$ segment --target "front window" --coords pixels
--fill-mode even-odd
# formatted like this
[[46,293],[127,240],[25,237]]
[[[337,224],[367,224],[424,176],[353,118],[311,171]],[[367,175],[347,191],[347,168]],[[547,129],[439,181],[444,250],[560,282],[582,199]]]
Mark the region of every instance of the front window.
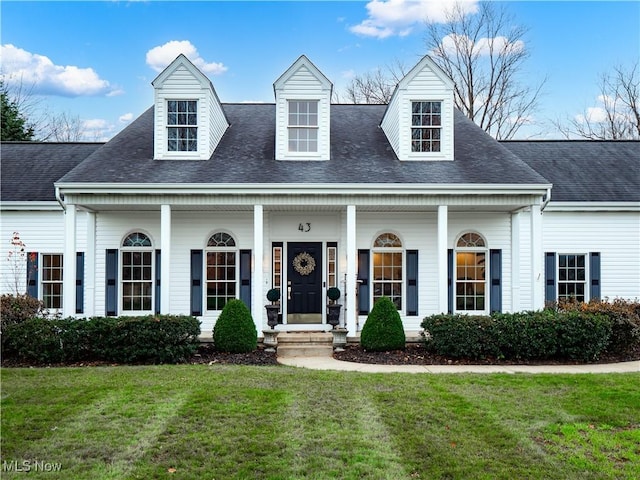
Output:
[[580,302],[585,302],[585,295],[587,278],[586,271],[586,255],[582,254],[560,254],[558,257],[558,296],[559,300],[574,300]]
[[237,284],[237,256],[236,242],[232,236],[223,232],[218,232],[210,237],[207,244],[206,257],[206,270],[207,310],[222,310],[228,301],[236,298]]
[[483,238],[479,235],[475,233],[466,233],[460,237],[456,245],[456,256],[455,307],[457,311],[485,311],[486,307],[486,265],[487,255],[486,244]]
[[45,309],[61,309],[63,298],[63,255],[59,254],[43,254],[41,260],[42,260],[41,277],[42,299]]
[[288,148],[289,152],[318,152],[318,101],[288,101]]
[[197,151],[197,101],[193,100],[171,100],[167,102],[167,123],[168,151]]
[[132,312],[151,311],[153,303],[153,253],[151,240],[145,233],[135,232],[126,237],[122,244],[122,310],[126,312]]
[[374,304],[380,297],[385,296],[389,298],[396,306],[398,310],[402,309],[403,258],[402,243],[399,237],[392,233],[384,233],[375,239],[373,251],[373,298]]
[[414,101],[412,105],[411,144],[411,152],[441,152],[441,147],[442,117],[441,113],[442,103],[438,101]]

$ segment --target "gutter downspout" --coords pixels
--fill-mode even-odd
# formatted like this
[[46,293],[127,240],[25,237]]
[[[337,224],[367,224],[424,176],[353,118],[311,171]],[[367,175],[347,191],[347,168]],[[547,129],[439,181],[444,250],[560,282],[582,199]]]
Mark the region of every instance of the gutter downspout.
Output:
[[544,211],[544,210],[550,201],[551,199],[551,187],[547,187],[547,192],[544,200],[541,206],[541,212]]
[[55,189],[55,195],[56,199],[64,211],[66,212],[66,206],[63,201],[61,195],[60,190],[58,186],[56,186]]

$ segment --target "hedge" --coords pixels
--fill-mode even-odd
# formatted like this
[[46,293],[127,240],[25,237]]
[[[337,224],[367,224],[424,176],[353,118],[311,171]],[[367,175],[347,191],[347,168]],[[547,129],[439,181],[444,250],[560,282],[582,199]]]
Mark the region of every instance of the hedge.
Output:
[[186,316],[159,315],[138,317],[97,317],[89,319],[55,319],[33,318],[7,326],[2,333],[2,341],[3,355],[7,358],[17,358],[26,362],[49,363],[88,361],[106,361],[118,363],[178,363],[186,360],[195,353],[199,344],[200,322],[194,317]]
[[600,303],[557,308],[531,312],[509,313],[495,313],[490,316],[452,315],[434,315],[425,318],[421,325],[424,330],[425,344],[428,350],[443,356],[468,359],[497,358],[513,360],[571,360],[590,361],[597,360],[605,351],[621,353],[640,345],[640,321],[636,315],[640,310],[635,303],[622,301],[614,304]]

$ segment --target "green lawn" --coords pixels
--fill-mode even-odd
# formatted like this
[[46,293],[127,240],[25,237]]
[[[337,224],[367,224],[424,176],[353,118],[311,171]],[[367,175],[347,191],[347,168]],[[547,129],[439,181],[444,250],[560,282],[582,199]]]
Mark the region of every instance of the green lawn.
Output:
[[185,365],[165,366],[32,369],[2,369],[2,478],[86,479],[228,479],[232,478],[469,479],[640,479],[640,373],[608,375],[479,375],[369,374],[346,372],[322,372],[284,367],[259,367]]

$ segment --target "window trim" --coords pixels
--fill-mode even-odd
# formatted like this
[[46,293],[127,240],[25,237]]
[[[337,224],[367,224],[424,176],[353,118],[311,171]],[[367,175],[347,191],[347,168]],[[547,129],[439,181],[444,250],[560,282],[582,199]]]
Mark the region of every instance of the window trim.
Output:
[[[206,237],[206,241],[203,253],[203,291],[204,313],[211,312],[221,312],[223,309],[209,309],[209,300],[208,289],[209,283],[217,284],[218,283],[232,283],[225,280],[210,280],[208,276],[208,263],[209,253],[235,253],[234,265],[235,273],[235,278],[233,282],[234,288],[234,299],[240,299],[240,249],[235,235],[228,231],[224,230],[216,230]],[[209,242],[214,236],[220,234],[226,234],[233,242],[234,246],[209,246]],[[226,297],[225,305],[231,297]]]
[[[445,117],[445,109],[446,103],[444,99],[440,98],[411,98],[408,102],[408,125],[409,123],[407,145],[409,158],[420,159],[430,158],[431,159],[438,159],[444,157],[446,153],[444,134],[446,130],[444,123]],[[414,103],[427,103],[440,103],[440,125],[435,127],[433,126],[413,126],[413,107]],[[413,132],[414,128],[426,128],[439,130],[440,134],[439,143],[440,141],[440,149],[437,151],[413,151],[412,147],[413,139]]]
[[[473,230],[469,230],[463,232],[457,236],[453,251],[453,313],[459,314],[478,315],[485,315],[489,313],[491,308],[490,299],[490,249],[486,237],[478,232]],[[480,284],[484,284],[484,309],[480,310],[466,310],[457,308],[458,292],[457,288],[459,280],[458,277],[458,253],[465,253],[484,254],[485,263],[484,268],[484,279],[480,281],[473,281],[473,283]],[[458,246],[460,242],[466,235],[476,235],[482,242],[483,246]],[[473,298],[479,298],[476,293]]]
[[[40,252],[39,254],[38,262],[40,273],[38,280],[38,292],[39,300],[43,302],[45,308],[51,312],[61,312],[64,306],[64,256],[62,253],[50,252]],[[59,257],[60,262],[60,266],[55,268],[60,269],[60,280],[53,281],[44,279],[45,265],[45,257],[52,257],[54,256]],[[60,306],[58,307],[47,306],[45,296],[45,285],[60,285]],[[56,297],[55,295],[51,295],[52,299]]]
[[[555,276],[556,296],[556,301],[558,302],[567,300],[571,300],[570,297],[561,298],[560,289],[561,284],[574,284],[582,283],[584,292],[582,300],[573,299],[579,302],[589,302],[591,295],[590,286],[591,282],[590,261],[590,253],[573,253],[555,252],[556,260]],[[581,282],[576,280],[570,281],[560,281],[560,256],[566,256],[583,257],[584,261],[584,278]]]
[[[296,157],[310,157],[320,156],[320,138],[321,102],[319,98],[288,98],[285,100],[286,108],[286,147],[285,149],[287,156]],[[291,110],[290,110],[292,103],[297,103],[316,104],[316,110],[315,114],[316,118],[316,122],[315,125],[292,125],[290,122]],[[293,150],[290,149],[291,135],[292,130],[300,130],[315,131],[316,135],[315,141],[316,145],[316,149],[307,151]],[[297,144],[299,144],[300,140],[296,140]],[[310,140],[306,140],[308,143]]]
[[[200,120],[199,103],[200,103],[198,98],[165,98],[165,115],[164,124],[165,130],[165,148],[168,155],[190,156],[199,153],[199,137],[201,118]],[[169,104],[172,102],[180,103],[178,102],[191,102],[195,103],[195,111],[196,121],[194,125],[189,123],[183,124],[178,123],[174,124],[170,123],[169,118],[170,113],[169,108]],[[169,144],[170,140],[169,131],[172,129],[187,129],[190,128],[195,128],[195,150],[182,150],[178,149],[172,150]],[[175,113],[176,116],[180,115],[179,109]],[[189,116],[188,106],[186,115]],[[179,144],[179,138],[175,140]]]
[[[123,236],[118,249],[118,277],[119,295],[118,293],[119,311],[123,314],[140,315],[155,314],[155,286],[156,270],[154,248],[154,243],[152,237],[145,231],[141,229],[135,229]],[[126,252],[136,252],[149,253],[151,270],[149,280],[125,280],[124,275],[124,257]],[[125,291],[124,287],[125,283],[148,283],[150,286],[150,309],[133,310],[125,309]],[[143,234],[149,241],[150,245],[146,246],[137,246],[139,245],[127,246],[124,245],[125,241],[133,234]]]
[[[378,282],[384,284],[388,283],[401,285],[399,298],[402,307],[397,310],[403,316],[406,311],[406,288],[407,276],[406,269],[407,265],[406,254],[406,245],[401,236],[395,230],[387,230],[382,232],[377,233],[374,237],[370,251],[370,285],[371,283],[370,292],[371,308],[374,308],[376,302],[375,287]],[[401,280],[386,280],[380,281],[375,278],[375,261],[377,253],[387,253],[391,254],[396,253],[401,253]],[[389,235],[393,235],[400,241],[400,246],[390,247],[380,246],[376,246],[377,240],[384,235]],[[395,305],[394,298],[389,298]]]

